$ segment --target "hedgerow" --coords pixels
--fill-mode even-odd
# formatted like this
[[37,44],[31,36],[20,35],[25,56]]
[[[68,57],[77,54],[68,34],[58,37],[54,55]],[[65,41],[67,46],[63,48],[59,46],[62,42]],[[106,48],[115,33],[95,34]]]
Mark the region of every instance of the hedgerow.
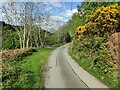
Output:
[[113,87],[118,87],[118,74],[116,73],[117,71],[115,67],[118,65],[114,63],[112,59],[112,55],[110,51],[109,51],[107,47],[108,37],[112,34],[116,32],[120,32],[119,24],[120,20],[120,6],[117,4],[114,5],[109,6],[105,7],[102,7],[100,8],[90,15],[88,17],[86,21],[86,24],[82,26],[80,26],[76,29],[75,36],[69,48],[69,51],[70,53],[82,67],[88,71],[92,74],[99,78],[102,82],[106,83],[108,86]]

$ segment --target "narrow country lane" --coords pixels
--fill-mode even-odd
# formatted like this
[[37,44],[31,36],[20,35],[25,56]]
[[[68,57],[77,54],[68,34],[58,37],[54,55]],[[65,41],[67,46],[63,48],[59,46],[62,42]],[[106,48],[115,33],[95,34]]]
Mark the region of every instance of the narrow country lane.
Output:
[[109,88],[98,80],[98,79],[91,75],[83,69],[72,59],[68,53],[68,47],[69,45],[67,44],[65,45],[64,45],[54,50],[52,54],[50,55],[49,60],[45,67],[46,67],[46,70],[44,76],[45,74],[45,88],[85,88],[87,89],[88,87],[88,90],[94,88],[107,88],[109,90]]
[[49,68],[46,76],[45,83],[45,87],[48,88],[87,88],[87,87],[74,72],[70,66],[66,59],[65,52],[65,50],[66,46],[62,46],[64,47],[61,47],[55,50],[51,56],[48,63],[48,68]]

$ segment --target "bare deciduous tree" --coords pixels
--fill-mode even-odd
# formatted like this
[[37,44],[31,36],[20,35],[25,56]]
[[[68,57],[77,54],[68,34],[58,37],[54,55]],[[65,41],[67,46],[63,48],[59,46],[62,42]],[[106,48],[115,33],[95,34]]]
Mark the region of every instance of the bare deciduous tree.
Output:
[[34,21],[39,19],[41,18],[37,18],[35,17],[40,17],[39,13],[37,12],[40,12],[39,8],[36,7],[40,4],[39,3],[29,2],[7,2],[3,4],[2,9],[2,10],[5,15],[5,20],[9,23],[15,26],[12,27],[17,31],[18,37],[19,35],[20,47],[21,49],[28,48],[30,43],[29,43],[30,41],[30,37],[32,29],[33,30],[35,30],[36,26],[35,28],[36,21]]

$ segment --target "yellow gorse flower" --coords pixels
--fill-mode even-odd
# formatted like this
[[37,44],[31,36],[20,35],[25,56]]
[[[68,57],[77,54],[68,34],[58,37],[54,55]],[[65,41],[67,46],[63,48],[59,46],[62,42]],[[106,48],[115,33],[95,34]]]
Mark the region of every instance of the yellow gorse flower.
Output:
[[[79,26],[76,30],[77,39],[78,41],[81,37],[83,33],[84,32],[91,29],[94,33],[94,29],[95,31],[95,33],[98,27],[99,29],[97,32],[101,33],[103,34],[105,32],[114,32],[116,27],[116,23],[117,25],[120,21],[120,6],[117,5],[119,4],[115,4],[110,6],[105,7],[103,6],[90,15],[88,15],[88,17],[86,21],[87,23],[85,25],[81,26]],[[99,31],[100,30],[100,32]]]
[[79,26],[76,30],[76,32],[78,40],[79,40],[82,35],[83,32],[86,31],[85,25],[83,26]]

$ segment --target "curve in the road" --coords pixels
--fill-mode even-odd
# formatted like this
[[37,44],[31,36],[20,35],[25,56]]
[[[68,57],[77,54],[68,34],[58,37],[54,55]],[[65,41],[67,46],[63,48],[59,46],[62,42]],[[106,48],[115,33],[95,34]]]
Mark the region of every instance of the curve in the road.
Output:
[[[97,80],[93,78],[94,77],[88,74],[88,73],[79,69],[79,65],[73,61],[72,60],[69,55],[67,51],[68,47],[68,43],[67,45],[62,46],[53,51],[53,52],[50,56],[49,60],[47,64],[48,67],[46,67],[47,71],[45,75],[45,88],[98,88],[96,87],[101,88],[99,87],[103,88],[107,88],[107,87]],[[96,83],[97,81],[97,84],[100,84],[100,86],[98,85],[99,86],[94,86],[94,83]],[[91,83],[93,82],[89,80],[93,80],[94,82],[92,85]],[[84,80],[86,80],[85,78],[89,79],[88,80],[88,82]],[[76,69],[76,70],[73,69],[77,68]],[[87,75],[87,76],[85,75],[86,73]],[[76,72],[80,72],[78,73]],[[80,74],[81,74],[81,75],[79,75]],[[82,76],[81,76],[82,75],[84,75]],[[90,79],[89,77],[90,76]]]
[[61,47],[55,50],[50,57],[48,64],[48,68],[49,68],[48,72],[45,74],[47,74],[45,78],[46,78],[45,81],[45,87],[48,88],[89,88],[84,84],[86,83],[81,82],[83,81],[79,79],[79,78],[74,72],[67,61],[66,58],[64,50],[66,47],[67,46],[62,46],[64,47]]

